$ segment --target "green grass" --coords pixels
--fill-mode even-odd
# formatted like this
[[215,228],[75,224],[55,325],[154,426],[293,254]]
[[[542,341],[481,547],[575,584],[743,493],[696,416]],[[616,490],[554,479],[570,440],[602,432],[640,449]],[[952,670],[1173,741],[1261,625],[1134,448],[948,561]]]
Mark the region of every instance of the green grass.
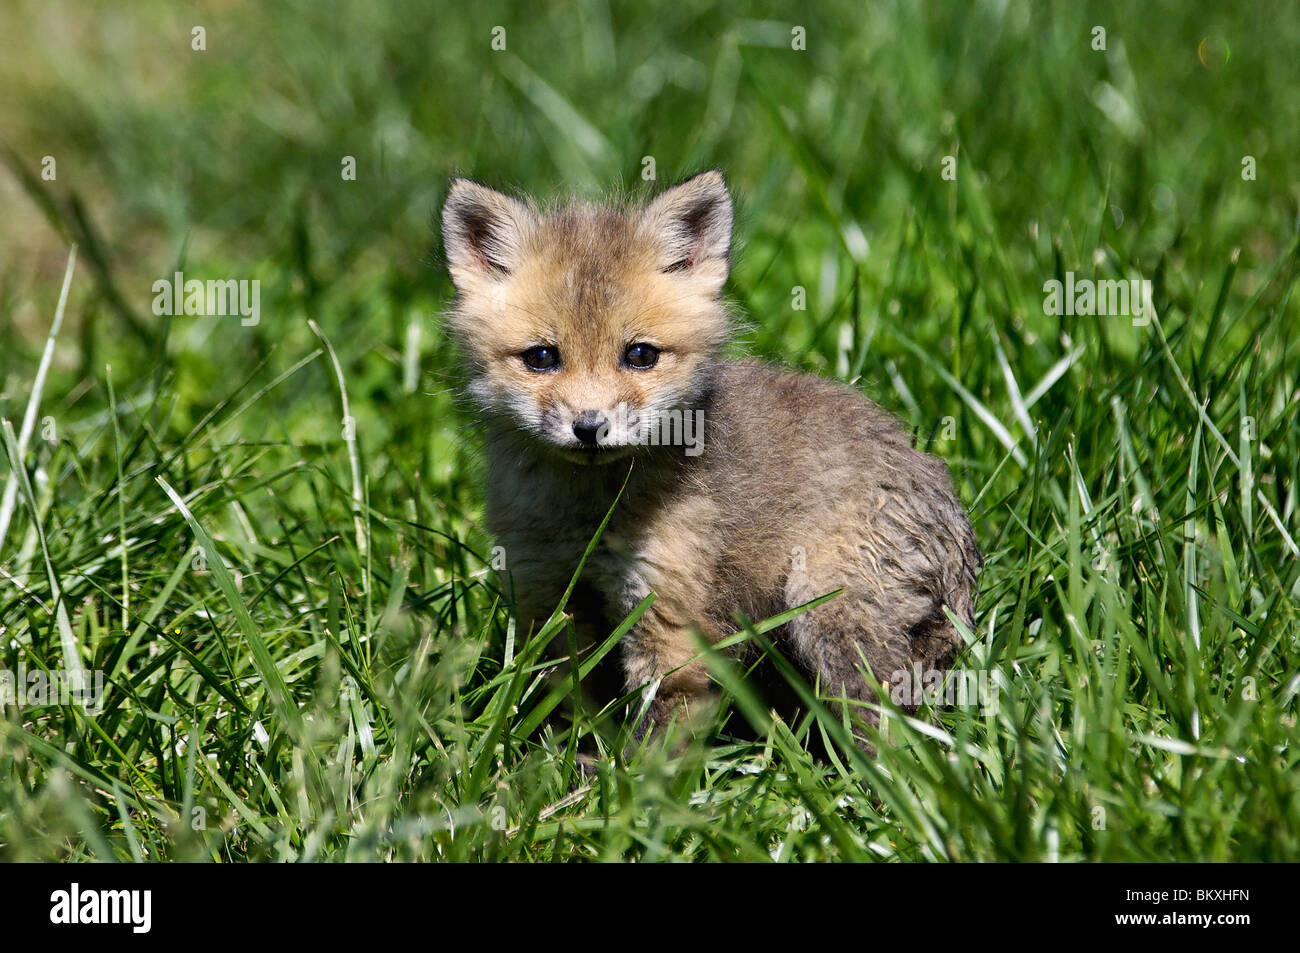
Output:
[[[107,674],[105,708],[10,706],[0,717],[0,859],[442,860],[1295,860],[1300,858],[1297,446],[1297,184],[1300,180],[1300,98],[1295,97],[1300,20],[1284,2],[1194,10],[1188,5],[817,3],[806,14],[807,51],[789,49],[791,23],[761,7],[582,3],[582,15],[486,0],[467,15],[407,4],[107,5],[19,2],[1,13],[0,194],[0,415],[8,420],[0,486],[15,485],[15,512],[0,545],[0,669],[83,667]],[[457,359],[436,317],[451,296],[431,224],[454,171],[544,195],[640,187],[644,156],[654,156],[659,186],[703,167],[723,167],[739,199],[738,260],[728,290],[749,321],[738,349],[858,383],[950,462],[988,558],[972,638],[958,665],[1003,680],[996,712],[961,706],[894,718],[874,761],[839,743],[843,729],[814,705],[797,721],[774,720],[720,661],[714,671],[730,691],[717,727],[674,760],[649,747],[622,756],[630,715],[579,713],[543,678],[539,639],[511,627],[506,587],[490,572],[479,445],[456,400]],[[259,278],[262,322],[152,315],[150,284],[179,268],[189,277]],[[1086,278],[1151,278],[1159,320],[1045,315],[1042,284],[1069,271]],[[18,446],[73,241],[79,258],[26,448]],[[577,768],[578,746],[605,752],[590,775]],[[194,24],[207,27],[207,51],[189,49]],[[357,181],[340,178],[342,156],[357,158]],[[57,179],[40,179],[42,156],[56,157]],[[495,25],[506,27],[507,51],[490,49]],[[1093,26],[1107,28],[1107,50],[1091,49]],[[957,156],[957,181],[940,177],[947,155]]]

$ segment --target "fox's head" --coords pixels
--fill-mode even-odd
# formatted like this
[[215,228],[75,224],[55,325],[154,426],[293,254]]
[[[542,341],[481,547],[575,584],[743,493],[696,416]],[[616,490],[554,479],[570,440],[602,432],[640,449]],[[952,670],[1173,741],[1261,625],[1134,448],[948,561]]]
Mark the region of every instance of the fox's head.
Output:
[[728,310],[720,292],[727,277],[733,215],[731,199],[721,173],[711,170],[666,190],[643,207],[628,209],[575,204],[545,211],[465,179],[454,179],[443,211],[442,228],[450,273],[459,295],[448,320],[470,363],[470,392],[482,411],[575,463],[602,463],[627,455],[664,416],[693,407],[710,381],[711,367],[728,334]]

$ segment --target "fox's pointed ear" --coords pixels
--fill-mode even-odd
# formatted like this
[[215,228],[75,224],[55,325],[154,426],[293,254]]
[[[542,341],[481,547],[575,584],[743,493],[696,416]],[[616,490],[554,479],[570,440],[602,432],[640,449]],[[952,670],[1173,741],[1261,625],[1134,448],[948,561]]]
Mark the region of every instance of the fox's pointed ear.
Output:
[[695,176],[664,191],[647,206],[642,214],[642,225],[660,249],[662,270],[666,272],[687,271],[706,265],[724,281],[727,273],[733,221],[732,200],[721,172],[712,170]]
[[536,222],[535,213],[520,201],[464,178],[457,178],[452,181],[442,214],[442,234],[453,281],[459,286],[464,278],[470,275],[488,278],[500,278],[510,273],[518,263],[524,241]]

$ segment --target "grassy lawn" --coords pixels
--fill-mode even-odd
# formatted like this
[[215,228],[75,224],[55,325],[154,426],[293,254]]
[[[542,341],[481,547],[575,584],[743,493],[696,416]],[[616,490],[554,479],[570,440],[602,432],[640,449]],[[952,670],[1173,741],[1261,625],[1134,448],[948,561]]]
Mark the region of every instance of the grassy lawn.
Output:
[[[0,672],[102,672],[102,705],[9,703],[0,714],[0,860],[1300,860],[1300,579],[1297,207],[1300,202],[1300,18],[1291,4],[823,3],[781,13],[775,5],[526,4],[306,3],[85,4],[16,0],[0,13],[0,629]],[[725,662],[714,665],[727,697],[716,727],[675,760],[651,747],[623,753],[634,711],[578,709],[546,677],[541,638],[516,629],[484,528],[481,442],[457,395],[460,367],[439,320],[451,297],[434,223],[452,173],[541,195],[647,192],[710,166],[724,169],[738,202],[738,258],[726,291],[746,316],[734,349],[857,384],[949,462],[987,557],[974,632],[956,665],[987,689],[983,697],[890,717],[875,759],[843,744],[844,728],[816,704],[795,720],[776,718]],[[258,318],[154,314],[154,281],[184,278],[259,281]],[[1154,314],[1049,314],[1047,281],[1149,280]],[[77,249],[65,307],[59,301],[73,243]],[[584,772],[578,750],[603,753]]]

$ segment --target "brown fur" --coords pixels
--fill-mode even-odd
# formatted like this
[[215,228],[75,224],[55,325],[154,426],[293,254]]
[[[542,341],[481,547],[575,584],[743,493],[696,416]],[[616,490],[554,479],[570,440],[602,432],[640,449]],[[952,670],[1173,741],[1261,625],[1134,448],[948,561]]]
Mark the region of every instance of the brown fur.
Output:
[[[469,391],[488,428],[490,526],[504,545],[523,627],[549,616],[633,463],[625,495],[584,572],[579,624],[594,636],[607,633],[650,591],[658,598],[621,644],[625,687],[658,686],[649,714],[656,724],[709,707],[710,681],[689,632],[694,625],[712,642],[733,632],[736,612],[762,619],[836,589],[844,593],[785,625],[777,641],[830,696],[875,700],[860,671],[860,652],[882,685],[902,670],[945,668],[959,640],[942,607],[971,624],[979,550],[944,463],[915,451],[895,420],[855,390],[819,378],[718,357],[730,324],[721,291],[727,274],[732,212],[722,175],[711,171],[668,190],[644,208],[617,209],[576,204],[545,212],[465,180],[454,181],[443,218],[450,271],[459,293],[449,322],[469,361]],[[636,446],[634,437],[655,412],[703,410],[702,453],[690,454],[681,446]],[[573,436],[581,414],[609,420],[620,403],[631,409],[631,427],[612,426],[594,450]],[[649,370],[625,366],[624,351],[635,342],[659,347],[659,361]],[[520,355],[540,345],[559,352],[559,367],[532,371]]]

